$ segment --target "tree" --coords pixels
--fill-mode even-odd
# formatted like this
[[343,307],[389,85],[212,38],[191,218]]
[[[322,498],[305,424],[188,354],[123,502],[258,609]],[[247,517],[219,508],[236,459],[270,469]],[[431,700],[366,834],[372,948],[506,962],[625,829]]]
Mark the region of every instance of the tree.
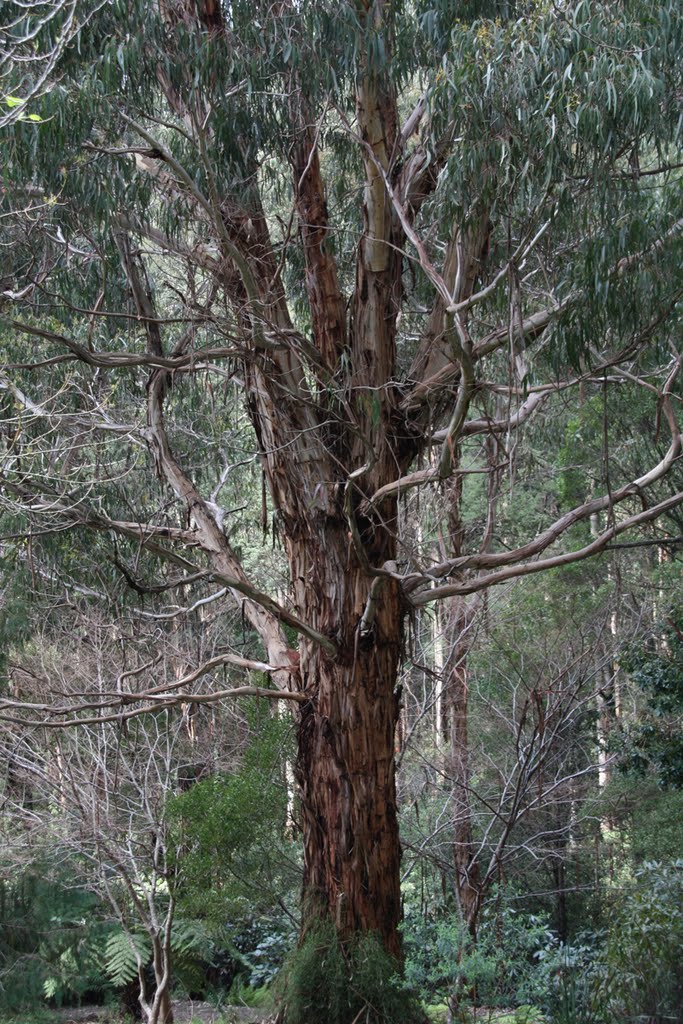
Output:
[[[559,597],[569,589],[547,579],[545,587],[517,586],[496,609],[494,623],[487,627],[473,619],[445,665],[446,686],[459,685],[452,672],[465,645],[472,650],[467,659],[464,693],[456,710],[459,719],[444,750],[432,751],[423,730],[403,764],[402,780],[411,797],[402,801],[410,820],[403,835],[411,840],[411,850],[432,860],[449,882],[442,888],[463,929],[463,939],[476,940],[481,913],[495,886],[516,881],[533,864],[534,883],[523,888],[548,888],[548,895],[556,895],[556,929],[564,942],[567,938],[566,886],[564,880],[567,847],[577,850],[582,836],[594,836],[594,797],[600,760],[595,735],[595,709],[603,678],[605,610],[588,604],[585,595],[573,593],[570,602]],[[538,620],[544,613],[543,635],[539,637]],[[453,827],[444,827],[450,809]],[[463,773],[462,758],[467,758],[467,774]],[[547,885],[538,883],[548,873]],[[409,812],[418,803],[416,815]]]
[[[135,978],[139,985],[139,1001],[146,1024],[171,1024],[173,1017],[170,998],[174,930],[176,869],[170,864],[166,804],[188,764],[187,736],[182,717],[171,721],[163,710],[136,723],[129,736],[124,719],[48,734],[30,728],[5,731],[2,744],[3,760],[12,768],[3,793],[4,822],[16,860],[32,850],[56,862],[67,862],[85,887],[97,892],[120,930],[110,935],[107,952],[110,974],[120,984]],[[116,687],[116,673],[121,674],[120,655],[106,625],[90,618],[86,650],[65,666],[54,647],[41,650],[12,675],[19,678],[27,699],[38,696],[42,688],[55,687],[63,671],[66,701],[74,688],[88,687],[94,677],[99,693]],[[155,985],[150,987],[146,969],[151,962]]]
[[[6,508],[22,515],[32,552],[57,531],[95,531],[120,546],[135,566],[155,560],[176,565],[187,588],[200,573],[229,591],[261,644],[260,661],[279,693],[299,707],[297,781],[304,846],[303,937],[330,922],[341,941],[372,932],[391,956],[400,959],[399,841],[395,797],[394,734],[401,700],[396,688],[408,611],[598,554],[624,532],[647,527],[683,498],[656,490],[682,450],[673,401],[681,361],[670,349],[681,289],[673,274],[682,226],[677,156],[680,23],[673,4],[496,4],[347,2],[201,3],[114,0],[94,13],[39,108],[44,123],[12,125],[4,189],[9,212],[20,210],[28,189],[43,196],[43,210],[2,220],[13,253],[4,340],[13,353],[1,379],[8,412],[1,480]],[[654,466],[627,477],[605,452],[597,486],[557,511],[537,505],[525,536],[500,535],[492,490],[487,533],[439,559],[403,539],[404,496],[421,487],[426,502],[450,479],[488,466],[461,464],[459,447],[498,452],[504,470],[516,430],[581,393],[602,396],[614,387],[646,393],[659,449]],[[218,496],[231,464],[220,461],[232,401],[245,402],[267,488],[273,535],[283,545],[289,577],[285,596],[247,572]],[[143,712],[154,702],[139,691],[119,698]],[[21,719],[20,701],[7,700],[4,715]],[[591,518],[599,524],[595,537],[581,533]]]
[[[211,833],[215,875],[228,874],[227,859],[240,860],[241,877],[249,872],[246,854],[250,846],[257,846],[258,829],[268,829],[272,847],[276,811],[286,800],[274,790],[267,773],[258,783],[267,795],[260,803],[263,817],[248,834],[226,796],[245,800],[244,790],[258,767],[273,767],[277,752],[272,749],[288,723],[269,717],[265,701],[251,715],[266,719],[270,749],[248,751],[244,768],[251,767],[251,778],[239,779],[239,764],[250,733],[208,710],[198,715],[173,715],[164,700],[159,711],[129,723],[122,714],[104,722],[82,720],[75,731],[8,727],[0,735],[0,748],[7,771],[2,783],[2,825],[7,859],[19,875],[35,863],[34,873],[53,885],[58,906],[60,886],[97,894],[94,904],[103,922],[98,946],[81,933],[79,954],[106,969],[107,980],[117,988],[132,985],[133,1004],[148,1024],[172,1024],[171,989],[174,978],[190,979],[192,967],[209,946],[203,924],[212,901],[209,873],[192,878],[194,848]],[[149,689],[159,631],[142,629],[124,644],[105,618],[96,619],[91,608],[71,606],[65,616],[81,648],[65,657],[59,646],[60,634],[34,636],[31,651],[25,649],[21,666],[10,665],[10,679],[32,707],[45,689],[59,690],[61,709],[68,714],[94,679],[99,696],[116,692],[123,676]],[[206,795],[193,794],[203,777],[221,800],[214,813],[206,811]],[[196,900],[192,922],[187,918],[190,892]],[[167,641],[163,657],[178,659]],[[228,905],[224,896],[219,907],[224,919]],[[192,708],[192,692],[186,692],[186,708]],[[76,976],[80,968],[72,956],[71,969]],[[262,847],[250,855],[265,860]],[[233,821],[216,824],[228,812]],[[201,904],[196,891],[201,886],[203,897]],[[215,864],[217,849],[223,860]]]

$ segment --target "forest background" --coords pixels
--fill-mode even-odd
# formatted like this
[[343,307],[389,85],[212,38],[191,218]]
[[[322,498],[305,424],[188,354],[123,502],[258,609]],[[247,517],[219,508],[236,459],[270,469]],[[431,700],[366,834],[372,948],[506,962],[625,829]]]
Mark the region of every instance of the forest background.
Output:
[[681,24],[679,5],[636,2],[233,2],[210,0],[31,0],[3,4],[0,37],[1,210],[0,327],[0,750],[0,1009],[19,1020],[84,1001],[123,1005],[152,1024],[170,1024],[179,995],[258,1005],[290,1024],[465,1020],[485,1010],[516,1022],[681,1021],[683,705],[681,402]]

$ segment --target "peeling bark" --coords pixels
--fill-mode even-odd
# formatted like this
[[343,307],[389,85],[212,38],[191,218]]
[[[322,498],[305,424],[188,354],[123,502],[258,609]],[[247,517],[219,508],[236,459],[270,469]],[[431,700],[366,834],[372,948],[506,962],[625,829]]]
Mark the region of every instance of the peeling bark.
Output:
[[[356,932],[377,931],[389,953],[401,956],[397,927],[400,917],[399,868],[400,857],[394,771],[394,738],[399,705],[394,689],[401,650],[402,610],[397,585],[392,581],[383,586],[370,641],[362,638],[358,629],[371,582],[357,565],[345,568],[348,546],[344,533],[340,533],[334,559],[327,547],[327,573],[319,592],[317,627],[339,630],[339,657],[334,661],[319,649],[305,643],[302,655],[302,683],[312,698],[302,709],[299,731],[299,752],[296,772],[301,794],[301,814],[304,844],[304,932],[322,916],[331,916],[341,937]],[[330,561],[338,570],[334,576],[329,572]]]

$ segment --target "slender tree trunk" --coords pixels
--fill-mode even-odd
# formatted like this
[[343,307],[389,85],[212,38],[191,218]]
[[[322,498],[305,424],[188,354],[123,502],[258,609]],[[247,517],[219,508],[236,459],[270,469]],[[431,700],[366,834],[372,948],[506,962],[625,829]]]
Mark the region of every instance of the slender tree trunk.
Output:
[[174,1019],[171,998],[168,986],[165,986],[163,992],[160,994],[158,1002],[155,997],[151,1010],[149,1024],[173,1024]]
[[174,1019],[170,991],[170,963],[171,957],[170,944],[167,937],[161,938],[157,936],[153,940],[152,944],[153,952],[153,965],[156,989],[149,1003],[148,1024],[173,1024]]
[[173,1024],[174,1019],[170,993],[166,985],[160,999],[158,1015],[157,1020],[157,1024]]
[[[556,894],[555,903],[555,926],[559,940],[563,943],[568,942],[568,919],[566,865],[567,853],[567,842],[565,833],[561,832],[559,838],[554,842],[555,850],[551,870]],[[556,827],[559,832],[562,827],[562,821],[556,820]],[[555,816],[559,819],[559,815]]]
[[[478,921],[481,904],[481,890],[478,864],[475,855],[469,789],[470,785],[469,742],[469,699],[468,658],[470,646],[469,629],[472,611],[466,599],[455,597],[448,602],[445,632],[450,644],[443,688],[443,708],[444,730],[449,743],[447,764],[452,783],[453,856],[456,895],[461,921],[468,931],[472,944],[476,942]],[[450,554],[460,555],[463,545],[464,528],[461,516],[462,477],[457,476],[448,486],[448,532]],[[477,996],[476,987],[461,973],[448,1000],[448,1018],[451,1022],[459,1017],[461,1001],[466,994],[468,1002],[475,1004]],[[456,452],[456,462],[460,453]]]
[[[464,598],[452,598],[448,604],[446,633],[450,643],[443,693],[445,731],[449,741],[448,767],[453,783],[452,808],[453,832],[453,853],[457,898],[463,921],[475,941],[481,900],[478,866],[475,855],[469,790],[470,784],[469,741],[469,696],[468,657],[470,645],[469,630],[473,610]],[[461,554],[463,539],[463,525],[461,517],[462,477],[456,477],[449,487],[449,546],[452,554]]]
[[477,924],[481,901],[478,866],[475,857],[469,787],[470,783],[469,744],[468,671],[467,667],[468,645],[466,634],[469,611],[461,599],[455,599],[450,610],[449,634],[455,642],[449,658],[445,688],[445,712],[449,742],[449,773],[453,781],[452,811],[453,829],[453,854],[457,896],[463,920],[472,938],[476,940]]
[[434,721],[434,742],[437,750],[441,750],[446,734],[444,724],[444,669],[445,665],[444,650],[444,618],[441,606],[436,604],[433,614],[433,665],[436,676],[435,710]]

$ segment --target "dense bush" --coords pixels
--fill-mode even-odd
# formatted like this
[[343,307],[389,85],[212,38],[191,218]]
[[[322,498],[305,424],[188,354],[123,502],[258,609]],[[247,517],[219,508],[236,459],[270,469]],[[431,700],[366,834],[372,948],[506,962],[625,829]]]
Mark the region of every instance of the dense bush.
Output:
[[539,953],[558,945],[545,917],[516,911],[508,894],[501,890],[484,911],[476,944],[452,912],[428,918],[408,914],[404,928],[407,979],[415,985],[429,1002],[448,1000],[461,1006],[475,1003],[492,1007],[516,1006],[543,1002],[547,989],[547,974],[539,964]]
[[296,931],[290,919],[271,916],[252,920],[249,927],[237,937],[237,942],[241,944],[243,962],[248,970],[248,981],[250,986],[256,988],[270,983],[278,973],[287,955],[296,942]]
[[652,1022],[683,1021],[683,860],[668,864],[650,863],[638,872],[633,882],[620,893],[610,893],[611,923],[605,934],[586,933],[576,938],[572,945],[546,949],[541,955],[542,972],[547,979],[547,999],[544,1004],[554,1024],[615,1024],[626,1019],[640,1019]]
[[397,964],[386,952],[378,938],[371,934],[356,937],[348,943],[341,943],[332,925],[325,923],[310,931],[305,940],[290,957],[282,976],[281,991],[285,1006],[285,1024],[345,1024],[354,1019],[368,1024],[421,1024],[424,1016],[416,999],[397,978]]
[[239,923],[269,911],[300,885],[299,848],[287,829],[287,793],[284,777],[284,764],[291,738],[291,725],[286,719],[272,717],[262,703],[255,702],[247,713],[253,739],[244,749],[239,767],[229,773],[217,773],[195,783],[185,792],[169,800],[167,813],[170,830],[171,858],[176,870],[175,893],[179,908],[185,917],[202,919],[220,929],[232,920]]
[[604,981],[604,950],[601,936],[593,932],[586,932],[576,938],[571,945],[550,946],[539,953],[539,976],[545,981],[545,991],[540,1003],[553,1024],[606,1024],[607,1018],[602,985]]
[[113,991],[101,968],[107,930],[97,898],[85,889],[68,884],[69,864],[35,863],[23,873],[16,872],[11,880],[0,880],[0,1012],[14,1013],[48,1000],[56,1005],[77,1003],[81,1001],[101,1002]]
[[603,997],[613,1017],[643,1016],[651,1019],[677,1021],[683,1020],[683,859],[668,864],[648,863],[637,874],[634,885],[625,892],[618,906],[606,940]]
[[637,720],[625,732],[618,746],[621,770],[631,775],[654,776],[661,786],[676,789],[683,789],[683,636],[683,614],[679,610],[668,618],[660,633],[654,632],[645,644],[632,645],[623,658],[623,665],[639,688],[645,701]]
[[195,783],[168,803],[172,858],[176,868],[175,889],[178,910],[184,917],[202,922],[211,938],[213,952],[204,990],[246,985],[257,988],[272,981],[294,943],[298,924],[294,911],[300,886],[300,849],[287,820],[287,791],[284,776],[285,759],[291,755],[291,725],[287,718],[273,717],[263,702],[256,701],[246,710],[252,738],[243,749],[240,763],[231,773],[218,773]]

